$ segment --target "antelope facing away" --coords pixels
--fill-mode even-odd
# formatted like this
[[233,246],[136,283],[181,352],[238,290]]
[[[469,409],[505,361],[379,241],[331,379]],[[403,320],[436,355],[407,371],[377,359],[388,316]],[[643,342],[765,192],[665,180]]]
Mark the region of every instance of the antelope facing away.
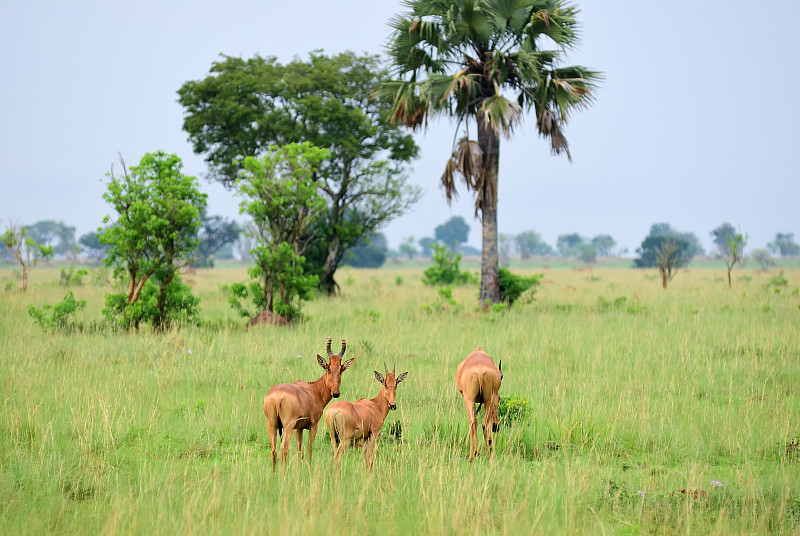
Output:
[[331,399],[340,397],[341,374],[353,364],[353,358],[342,364],[342,360],[346,349],[346,341],[342,339],[342,347],[340,353],[334,355],[331,349],[332,338],[328,338],[326,347],[329,363],[318,354],[317,361],[325,372],[319,379],[311,383],[302,381],[274,385],[265,396],[263,409],[267,422],[271,451],[273,472],[276,465],[276,441],[278,433],[282,435],[281,452],[281,460],[284,467],[286,466],[287,455],[292,432],[295,431],[298,452],[302,457],[303,430],[309,429],[308,457],[311,461],[313,446],[319,421],[325,407]]
[[499,391],[503,377],[501,367],[496,366],[492,358],[485,353],[482,348],[478,347],[464,360],[459,365],[456,372],[456,385],[458,390],[463,396],[469,418],[470,432],[470,460],[474,459],[478,449],[476,403],[484,405],[483,433],[488,455],[493,451],[493,434],[499,428],[498,411],[500,398]]
[[330,436],[336,463],[339,463],[344,452],[351,440],[364,440],[364,459],[365,465],[371,468],[374,461],[376,441],[389,410],[396,410],[396,395],[397,385],[406,379],[408,371],[396,376],[395,371],[389,372],[385,365],[386,372],[384,376],[375,370],[375,379],[383,385],[379,394],[373,399],[360,399],[355,402],[339,401],[331,405],[325,412],[325,420]]

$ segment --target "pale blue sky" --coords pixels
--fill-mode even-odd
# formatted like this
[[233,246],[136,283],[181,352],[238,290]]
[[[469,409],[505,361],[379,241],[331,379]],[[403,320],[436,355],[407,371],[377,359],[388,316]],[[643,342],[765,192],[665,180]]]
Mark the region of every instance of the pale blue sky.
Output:
[[[574,160],[550,156],[547,143],[538,138],[531,118],[511,141],[502,141],[499,190],[499,231],[512,234],[535,227],[551,245],[560,233],[611,234],[621,246],[635,250],[654,222],[667,221],[680,230],[695,232],[707,249],[710,245],[709,231],[725,220],[749,234],[751,247],[763,247],[778,231],[800,234],[797,128],[800,118],[798,62],[800,3],[788,0],[759,4],[734,0],[711,0],[683,3],[636,0],[587,0],[579,2],[584,39],[567,60],[606,72],[595,106],[575,116],[566,129]],[[265,1],[36,1],[4,0],[0,5],[0,223],[58,219],[76,227],[79,235],[96,228],[109,210],[101,199],[104,175],[120,151],[130,163],[156,148],[179,154],[188,173],[203,177],[206,166],[187,141],[175,92],[183,82],[204,77],[219,53],[248,57],[257,53],[287,61],[314,49],[381,53],[389,33],[387,20],[402,7],[398,1],[381,0],[285,2]],[[417,135],[422,157],[413,164],[412,181],[424,187],[425,195],[414,211],[384,229],[393,248],[406,236],[431,236],[434,227],[454,215],[463,215],[473,228],[468,243],[480,247],[480,224],[473,219],[473,200],[467,195],[448,208],[437,184],[453,141],[453,124],[444,119]],[[210,212],[239,218],[236,199],[228,192],[203,180],[202,187],[209,195]]]

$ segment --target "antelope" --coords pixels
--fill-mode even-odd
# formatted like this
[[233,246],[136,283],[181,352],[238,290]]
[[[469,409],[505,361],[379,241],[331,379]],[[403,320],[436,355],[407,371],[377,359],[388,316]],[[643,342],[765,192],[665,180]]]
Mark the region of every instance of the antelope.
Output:
[[276,436],[281,433],[282,439],[280,448],[282,466],[286,467],[287,454],[292,433],[294,430],[299,454],[302,458],[303,430],[309,429],[308,457],[310,462],[312,457],[313,445],[319,421],[325,407],[331,399],[340,397],[341,374],[352,365],[354,359],[350,359],[342,365],[342,361],[346,348],[346,342],[343,338],[341,352],[334,355],[331,349],[332,338],[328,337],[326,346],[329,363],[317,354],[317,362],[325,371],[321,378],[311,383],[302,381],[274,385],[265,396],[263,410],[266,417],[271,450],[273,473],[276,465]]
[[493,450],[493,433],[497,431],[499,427],[498,410],[500,398],[499,391],[503,377],[501,367],[496,366],[491,357],[485,353],[481,347],[477,347],[470,355],[459,364],[456,373],[456,387],[463,397],[469,418],[470,432],[470,462],[474,459],[478,449],[476,403],[484,405],[483,434],[489,456]]
[[375,378],[382,385],[382,389],[374,399],[360,399],[355,402],[339,401],[331,405],[325,412],[325,421],[330,435],[335,461],[338,465],[344,452],[351,440],[364,440],[364,461],[366,466],[371,468],[374,461],[376,440],[390,409],[396,410],[396,393],[397,385],[407,379],[408,371],[396,376],[395,371],[389,372],[385,364],[385,376],[374,370]]

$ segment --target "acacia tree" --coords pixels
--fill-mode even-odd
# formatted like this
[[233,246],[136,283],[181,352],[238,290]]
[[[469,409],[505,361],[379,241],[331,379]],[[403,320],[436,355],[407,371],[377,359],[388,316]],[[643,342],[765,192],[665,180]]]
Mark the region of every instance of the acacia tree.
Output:
[[306,252],[312,268],[320,277],[320,287],[331,294],[339,288],[333,276],[345,252],[407,210],[419,198],[420,190],[407,184],[406,166],[419,153],[412,137],[386,121],[391,105],[372,97],[377,85],[388,78],[388,73],[380,67],[380,57],[373,55],[359,56],[349,52],[330,57],[315,51],[306,62],[297,59],[283,66],[273,57],[238,58],[227,56],[212,65],[209,76],[202,80],[186,82],[178,91],[179,101],[185,110],[184,127],[196,153],[205,154],[211,177],[233,188],[246,156],[260,156],[272,145],[282,146],[306,141],[330,150],[330,156],[317,171],[318,186],[328,205],[324,217],[313,226],[320,240]]
[[[561,0],[411,0],[404,4],[410,9],[390,22],[394,31],[389,47],[390,58],[401,79],[384,85],[381,94],[393,101],[392,121],[415,128],[426,125],[429,116],[440,114],[455,117],[465,128],[464,136],[457,141],[441,179],[449,203],[456,194],[456,181],[460,176],[468,190],[475,193],[475,216],[481,215],[483,240],[480,300],[482,304],[499,302],[497,204],[500,134],[510,137],[525,111],[533,109],[539,134],[550,139],[552,152],[570,154],[563,127],[571,111],[585,107],[592,101],[595,84],[600,75],[583,67],[558,67],[566,49],[577,45],[577,8]],[[477,140],[470,138],[470,122],[477,126]],[[557,46],[556,50],[547,50],[551,42]]]
[[32,238],[28,235],[28,231],[23,227],[11,224],[0,238],[0,239],[8,252],[20,266],[22,271],[22,289],[24,293],[27,289],[28,274],[31,269],[39,263],[52,257],[54,253],[54,246],[47,246],[39,244]]
[[[252,220],[255,231],[256,246],[249,251],[256,265],[249,269],[249,275],[256,280],[250,284],[250,296],[259,311],[275,313],[289,321],[299,318],[302,301],[310,299],[312,291],[318,281],[317,275],[304,273],[304,253],[314,238],[313,225],[322,217],[326,206],[325,201],[319,194],[319,185],[316,175],[321,165],[329,156],[329,152],[306,142],[302,144],[293,143],[283,147],[273,147],[260,158],[246,157],[243,163],[244,169],[237,183],[240,195],[244,198],[240,204],[240,213],[248,215]],[[238,300],[248,298],[248,288],[238,283],[232,289],[231,306],[243,316],[255,317]]]
[[[206,194],[200,193],[197,178],[182,174],[182,162],[176,155],[159,152],[145,154],[138,165],[128,169],[121,157],[122,175],[115,175],[113,168],[108,174],[108,190],[102,196],[117,212],[116,220],[105,228],[98,228],[100,242],[109,246],[105,259],[106,266],[113,267],[115,277],[127,279],[127,292],[106,295],[105,315],[127,327],[138,328],[141,321],[151,321],[154,330],[162,329],[169,323],[196,317],[198,301],[191,294],[190,289],[180,282],[177,272],[191,260],[191,255],[197,248],[197,231],[200,225],[199,214],[206,205]],[[111,223],[111,216],[105,216],[103,223]]]
[[729,288],[732,288],[731,277],[731,271],[737,264],[743,268],[746,258],[743,251],[747,243],[747,236],[735,231],[732,233],[728,233],[726,237],[728,242],[726,247],[722,251],[722,258],[725,263],[727,270],[727,276]]

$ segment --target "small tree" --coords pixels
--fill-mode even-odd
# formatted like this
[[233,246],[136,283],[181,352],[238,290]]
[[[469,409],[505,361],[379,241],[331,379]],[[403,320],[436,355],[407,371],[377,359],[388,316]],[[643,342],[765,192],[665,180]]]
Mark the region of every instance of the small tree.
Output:
[[[316,237],[313,231],[314,225],[324,214],[327,202],[318,193],[319,185],[316,175],[322,162],[330,156],[328,151],[306,142],[300,144],[294,143],[281,147],[273,146],[260,158],[246,157],[243,162],[244,170],[237,182],[240,195],[244,198],[240,205],[240,213],[248,215],[252,219],[256,234],[256,246],[249,251],[256,265],[249,269],[250,276],[258,281],[250,284],[252,299],[258,310],[277,314],[290,321],[301,317],[301,303],[311,298],[313,289],[318,283],[317,275],[304,275],[304,251]],[[237,300],[248,296],[240,284],[234,290],[234,295],[230,300],[232,307],[244,316],[253,316]]]
[[28,275],[30,270],[39,263],[50,258],[54,255],[54,250],[53,246],[44,246],[39,244],[32,238],[28,236],[28,232],[25,228],[11,224],[6,230],[1,239],[8,252],[16,261],[20,266],[22,270],[22,289],[24,293],[27,289]]
[[470,228],[462,216],[454,216],[444,223],[436,227],[434,235],[436,240],[444,244],[454,253],[457,249],[458,244],[463,244],[467,242]]
[[744,252],[744,248],[747,242],[747,236],[741,233],[727,234],[728,243],[727,247],[723,250],[722,258],[726,265],[727,269],[727,276],[729,287],[731,289],[731,271],[737,264],[742,268],[746,259]]
[[782,257],[796,256],[800,254],[800,245],[794,242],[794,237],[793,233],[777,233],[774,241],[766,245],[773,253]]
[[586,239],[577,233],[573,233],[569,234],[558,235],[556,247],[560,255],[564,257],[578,257],[580,254],[580,246],[586,242]]
[[422,282],[427,285],[432,286],[461,285],[475,282],[476,280],[469,272],[461,271],[459,265],[463,255],[450,252],[444,245],[434,244],[430,247],[433,249],[433,265],[424,271]]
[[578,252],[579,250],[578,258],[582,261],[587,265],[596,263],[598,252],[594,245],[587,243],[585,243],[578,246]]
[[655,259],[658,270],[662,280],[662,286],[665,290],[669,283],[675,276],[679,268],[683,265],[685,257],[682,256],[682,250],[675,240],[665,239],[655,249]]
[[433,238],[427,237],[422,237],[419,241],[421,252],[422,257],[431,257],[433,253],[432,247],[437,243]]
[[554,251],[552,247],[544,241],[539,233],[533,229],[518,234],[515,238],[515,245],[520,254],[523,259],[527,259],[535,255],[553,255]]
[[590,243],[595,249],[598,256],[603,257],[611,256],[613,248],[616,246],[616,241],[610,235],[604,234],[595,236]]
[[762,270],[767,270],[770,266],[774,266],[775,262],[769,252],[765,249],[757,249],[752,251],[750,255],[753,260],[760,266]]
[[713,240],[719,258],[726,258],[729,254],[729,245],[730,247],[729,236],[736,236],[736,230],[730,223],[724,222],[709,233]]
[[[151,321],[154,331],[164,328],[168,323],[195,318],[197,314],[197,299],[192,296],[189,288],[180,282],[177,272],[190,261],[190,257],[197,247],[197,231],[200,225],[199,214],[206,204],[206,195],[199,191],[197,178],[182,174],[182,162],[176,155],[159,152],[145,154],[138,165],[128,170],[121,157],[122,176],[115,175],[113,168],[109,173],[108,191],[102,197],[117,211],[117,218],[113,225],[98,230],[100,242],[109,246],[105,261],[106,265],[113,268],[115,277],[127,279],[127,292],[106,295],[105,316],[128,327],[137,328],[142,321]],[[107,215],[103,221],[108,224],[112,219]]]
[[414,246],[415,239],[414,241],[413,235],[405,238],[399,247],[400,253],[408,257],[409,260],[413,259],[413,257],[417,254],[417,250]]

